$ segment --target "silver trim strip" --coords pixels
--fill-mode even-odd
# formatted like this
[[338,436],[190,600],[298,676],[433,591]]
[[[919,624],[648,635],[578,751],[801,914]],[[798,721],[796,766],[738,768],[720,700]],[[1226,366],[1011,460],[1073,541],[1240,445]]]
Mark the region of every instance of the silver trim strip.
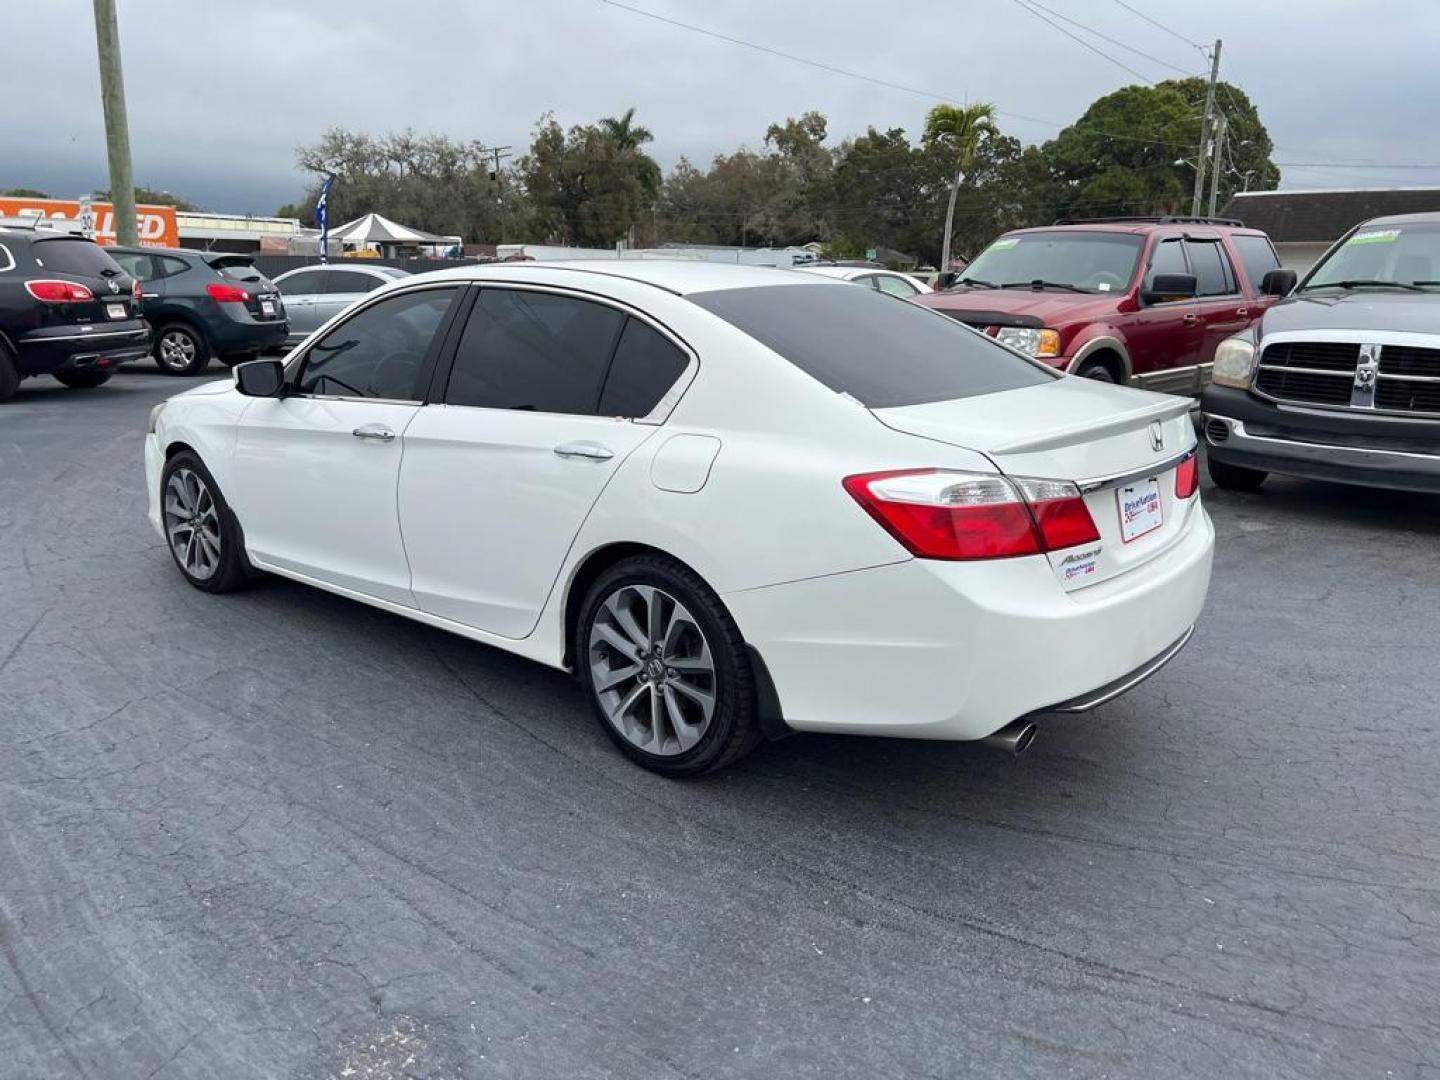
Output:
[[1440,377],[1434,376],[1426,376],[1386,373],[1382,367],[1377,376],[1378,379],[1411,382],[1434,383],[1440,383]]
[[1082,494],[1088,494],[1108,488],[1121,486],[1132,481],[1151,478],[1172,470],[1196,452],[1197,446],[1193,444],[1182,453],[1141,469],[1122,474],[1076,482]]
[[1277,371],[1287,371],[1301,374],[1333,376],[1353,381],[1355,377],[1355,369],[1344,370],[1321,369],[1306,367],[1291,366],[1274,363],[1261,363],[1257,368],[1257,372],[1270,370]]
[[1377,468],[1390,461],[1414,471],[1440,475],[1440,455],[1372,448],[1339,446],[1253,435],[1247,432],[1242,421],[1223,416],[1206,414],[1204,421],[1219,420],[1230,426],[1230,435],[1223,443],[1216,443],[1207,436],[1207,443],[1226,449],[1249,449],[1257,453],[1275,452],[1269,448],[1279,448],[1280,454],[1298,461],[1335,465],[1348,465],[1360,468]]
[[1174,658],[1190,640],[1196,628],[1191,625],[1180,639],[1120,681],[1079,697],[1049,708],[1037,711],[1033,716],[1045,713],[1074,714],[1089,711],[1122,695],[1152,676]]
[[18,342],[22,345],[29,344],[43,344],[60,341],[81,340],[89,341],[102,338],[117,337],[127,337],[145,334],[145,329],[130,330],[90,333],[23,338]]

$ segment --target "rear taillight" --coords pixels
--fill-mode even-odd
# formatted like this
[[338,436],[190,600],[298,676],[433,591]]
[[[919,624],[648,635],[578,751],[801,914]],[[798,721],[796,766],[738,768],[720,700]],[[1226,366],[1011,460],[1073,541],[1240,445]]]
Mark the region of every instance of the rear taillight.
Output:
[[250,299],[250,294],[245,290],[236,286],[224,283],[211,283],[206,285],[207,294],[213,299],[222,303],[228,302],[245,303]]
[[851,496],[905,547],[918,557],[948,560],[1003,558],[1037,554],[1099,540],[1099,533],[1076,485],[1063,481],[1022,479],[1013,482],[1004,477],[929,469],[870,473],[847,477],[842,483]]
[[25,288],[35,299],[48,303],[84,302],[93,300],[93,293],[83,285],[67,281],[42,279],[25,282]]
[[1194,495],[1199,487],[1197,456],[1193,453],[1180,463],[1176,471],[1175,494],[1177,499],[1187,499]]

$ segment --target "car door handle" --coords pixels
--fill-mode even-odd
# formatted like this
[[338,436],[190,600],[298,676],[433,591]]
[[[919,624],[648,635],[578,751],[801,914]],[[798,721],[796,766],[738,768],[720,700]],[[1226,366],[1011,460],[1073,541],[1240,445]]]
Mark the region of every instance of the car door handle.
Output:
[[1237,309],[1236,314],[1237,317],[1248,317],[1248,307],[1241,307]]
[[595,442],[583,441],[578,441],[555,446],[554,451],[558,456],[565,457],[583,458],[593,460],[607,460],[613,457],[613,451],[606,447]]
[[367,424],[352,430],[352,435],[358,438],[386,442],[392,441],[395,437],[394,431],[382,424]]
[[1185,313],[1182,318],[1182,322],[1186,324],[1195,324],[1198,320],[1198,316],[1194,313]]

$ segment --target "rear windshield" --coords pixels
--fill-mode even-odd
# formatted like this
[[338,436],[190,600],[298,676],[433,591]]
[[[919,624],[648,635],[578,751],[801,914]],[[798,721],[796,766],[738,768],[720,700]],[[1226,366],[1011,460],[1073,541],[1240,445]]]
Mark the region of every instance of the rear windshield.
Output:
[[52,272],[79,276],[98,277],[109,270],[112,276],[117,276],[124,271],[95,243],[87,239],[66,237],[37,240],[32,244],[32,255],[40,266]]
[[838,283],[752,287],[695,294],[688,299],[748,334],[832,390],[849,395],[867,407],[879,409],[969,397],[1045,383],[1058,376],[941,314],[875,290]]
[[234,280],[255,282],[264,280],[262,275],[248,258],[240,257],[225,258],[209,260],[211,266],[224,276]]

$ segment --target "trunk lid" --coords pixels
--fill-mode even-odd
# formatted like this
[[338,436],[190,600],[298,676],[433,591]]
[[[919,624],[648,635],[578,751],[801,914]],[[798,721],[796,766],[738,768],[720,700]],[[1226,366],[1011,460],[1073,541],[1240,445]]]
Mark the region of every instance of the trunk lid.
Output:
[[1069,376],[1043,385],[968,398],[873,411],[878,421],[898,432],[983,453],[1007,476],[1067,480],[1078,484],[1100,535],[1100,541],[1047,555],[1060,583],[1067,590],[1080,589],[1133,569],[1162,553],[1182,536],[1199,498],[1177,499],[1175,483],[1178,460],[1195,450],[1196,439],[1189,415],[1190,401]]

